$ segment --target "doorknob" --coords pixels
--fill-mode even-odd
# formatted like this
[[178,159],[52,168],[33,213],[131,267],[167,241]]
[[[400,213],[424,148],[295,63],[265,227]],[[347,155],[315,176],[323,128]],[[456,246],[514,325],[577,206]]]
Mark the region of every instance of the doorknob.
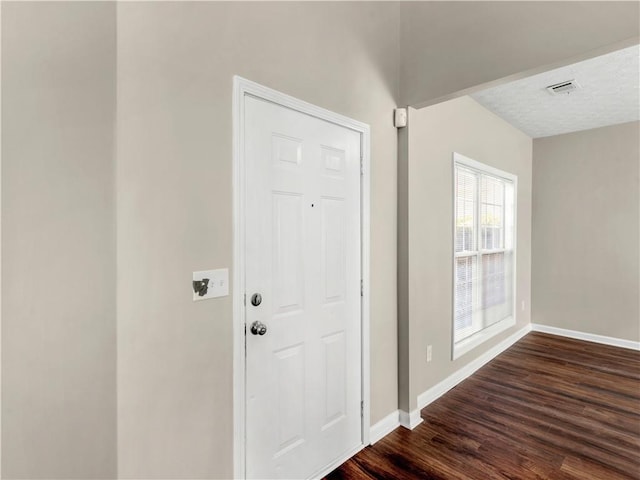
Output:
[[267,330],[267,326],[264,324],[258,321],[254,321],[251,325],[250,329],[252,334],[255,335],[259,335],[261,336],[266,334]]
[[261,294],[257,293],[254,293],[251,298],[251,304],[254,306],[258,306],[260,305],[262,301],[262,297]]

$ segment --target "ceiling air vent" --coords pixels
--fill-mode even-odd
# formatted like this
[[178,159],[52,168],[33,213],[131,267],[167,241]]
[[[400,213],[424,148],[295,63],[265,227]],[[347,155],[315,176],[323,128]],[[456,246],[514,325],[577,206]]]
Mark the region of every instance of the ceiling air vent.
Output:
[[546,89],[551,95],[569,94],[574,91],[581,87],[575,80],[570,80],[562,82],[546,87]]

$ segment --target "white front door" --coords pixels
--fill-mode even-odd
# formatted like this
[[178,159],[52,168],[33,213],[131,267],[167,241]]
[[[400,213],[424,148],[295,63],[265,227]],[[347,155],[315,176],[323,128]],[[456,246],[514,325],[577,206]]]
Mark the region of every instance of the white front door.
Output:
[[[328,466],[362,446],[361,389],[361,302],[360,133],[269,102],[248,96],[245,101],[244,150],[246,165],[245,203],[246,381],[246,474],[249,479],[308,478],[319,474]],[[254,299],[254,293],[261,296],[261,303]]]

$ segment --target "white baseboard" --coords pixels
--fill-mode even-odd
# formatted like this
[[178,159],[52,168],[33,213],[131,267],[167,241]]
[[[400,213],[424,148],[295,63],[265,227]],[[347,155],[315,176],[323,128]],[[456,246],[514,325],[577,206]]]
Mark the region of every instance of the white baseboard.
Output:
[[400,411],[396,410],[391,413],[375,424],[370,427],[370,433],[369,438],[371,446],[372,445],[397,428],[401,424],[399,419]]
[[538,324],[532,324],[532,330],[538,332],[546,333],[580,340],[603,344],[634,350],[640,350],[640,342],[622,339],[589,333],[576,331]]
[[419,408],[410,412],[406,412],[402,410],[399,410],[399,419],[400,425],[407,429],[412,430],[417,426],[423,421],[420,414],[420,410]]
[[412,430],[423,421],[420,414],[421,409],[433,402],[501,353],[510,347],[531,331],[535,331],[609,345],[636,350],[640,350],[640,342],[633,341],[598,335],[536,324],[530,324],[519,330],[459,370],[418,396],[417,400],[418,408],[410,412],[406,412],[402,410],[396,410],[385,417],[370,428],[370,443],[374,444],[399,426]]
[[531,326],[527,325],[510,336],[492,348],[451,375],[418,396],[417,402],[419,411],[437,399],[471,375],[480,368],[510,347],[532,330]]

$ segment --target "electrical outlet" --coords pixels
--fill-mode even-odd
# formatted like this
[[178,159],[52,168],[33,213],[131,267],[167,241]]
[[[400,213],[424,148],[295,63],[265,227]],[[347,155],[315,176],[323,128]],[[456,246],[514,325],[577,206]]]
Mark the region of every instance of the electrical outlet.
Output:
[[521,303],[521,310],[524,311],[525,309],[525,303],[524,299]]
[[193,296],[193,301],[197,301],[229,295],[229,274],[228,269],[222,269],[193,272],[192,288]]
[[428,345],[427,347],[426,354],[426,360],[427,362],[431,362],[432,360],[432,345]]

